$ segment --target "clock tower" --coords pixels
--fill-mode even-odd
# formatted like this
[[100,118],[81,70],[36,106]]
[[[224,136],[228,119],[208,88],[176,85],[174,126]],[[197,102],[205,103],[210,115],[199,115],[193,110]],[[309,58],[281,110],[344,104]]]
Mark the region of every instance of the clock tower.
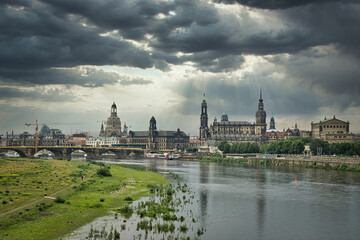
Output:
[[266,113],[264,109],[264,105],[262,97],[262,91],[260,88],[260,96],[258,105],[258,109],[256,113],[256,125],[255,134],[259,136],[261,135],[264,136],[266,131]]

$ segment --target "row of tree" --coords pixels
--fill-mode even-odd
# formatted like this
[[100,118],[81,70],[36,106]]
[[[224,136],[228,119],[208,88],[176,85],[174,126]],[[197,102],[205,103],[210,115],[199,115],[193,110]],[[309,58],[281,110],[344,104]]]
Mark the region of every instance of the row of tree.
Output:
[[285,140],[280,140],[264,145],[260,148],[257,143],[236,143],[230,144],[225,140],[221,142],[218,148],[225,153],[256,153],[275,152],[278,154],[302,154],[305,148],[305,144],[309,144],[311,153],[314,155],[344,155],[351,156],[356,155],[360,156],[360,141],[353,142],[335,143],[330,144],[326,141],[320,139],[316,139],[296,137]]
[[304,151],[305,146],[305,142],[300,139],[296,138],[289,138],[291,139],[277,141],[264,145],[260,148],[262,153],[269,152],[275,152],[278,154],[302,154]]
[[224,141],[222,141],[218,147],[219,149],[225,153],[258,153],[260,152],[260,148],[258,144],[256,143],[248,143],[250,142],[244,143],[234,143],[230,145],[225,139]]

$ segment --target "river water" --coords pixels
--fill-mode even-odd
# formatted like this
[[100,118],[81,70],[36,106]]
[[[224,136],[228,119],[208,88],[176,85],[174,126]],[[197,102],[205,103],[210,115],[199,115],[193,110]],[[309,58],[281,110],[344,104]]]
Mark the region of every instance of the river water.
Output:
[[[190,210],[199,216],[193,228],[205,227],[206,231],[199,238],[212,240],[223,239],[307,239],[328,239],[359,239],[360,233],[360,173],[314,169],[256,166],[232,166],[213,163],[170,160],[119,160],[116,162],[143,165],[173,172],[182,177],[195,193],[194,203]],[[89,226],[98,226],[109,223],[109,219],[104,218],[96,220],[92,223],[78,230],[67,239],[84,239]],[[130,231],[135,231],[133,227]]]

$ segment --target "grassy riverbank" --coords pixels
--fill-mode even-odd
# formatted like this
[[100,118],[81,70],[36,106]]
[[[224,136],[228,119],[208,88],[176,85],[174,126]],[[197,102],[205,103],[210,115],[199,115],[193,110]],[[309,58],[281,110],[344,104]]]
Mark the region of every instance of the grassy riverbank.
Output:
[[[0,239],[57,239],[98,217],[107,214],[109,208],[120,207],[126,204],[125,198],[129,197],[135,200],[150,195],[149,185],[167,184],[167,179],[163,176],[154,172],[144,171],[139,171],[115,165],[102,166],[85,162],[52,160],[28,159],[0,159],[0,199],[1,203],[0,210]],[[111,176],[103,176],[96,174],[100,168],[110,168]],[[13,213],[7,215],[7,211],[18,209]],[[57,198],[56,200],[43,197]]]

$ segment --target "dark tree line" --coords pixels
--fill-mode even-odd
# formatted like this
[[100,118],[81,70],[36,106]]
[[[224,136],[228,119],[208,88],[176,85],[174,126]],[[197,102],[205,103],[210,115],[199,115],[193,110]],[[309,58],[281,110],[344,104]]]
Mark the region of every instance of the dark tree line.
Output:
[[225,153],[258,153],[260,152],[260,148],[258,144],[256,143],[248,143],[250,142],[244,143],[236,143],[230,144],[225,140],[223,141],[222,141],[218,147],[219,149]]
[[330,149],[329,150],[331,155],[344,155],[351,156],[355,155],[360,156],[360,141],[355,141],[357,142],[343,143],[334,143],[330,145]]
[[264,145],[260,148],[257,143],[238,143],[230,144],[225,140],[221,142],[218,148],[225,153],[256,153],[275,152],[278,154],[302,154],[305,148],[305,144],[309,144],[311,153],[314,155],[322,154],[320,155],[344,155],[351,156],[356,155],[360,156],[360,141],[353,142],[335,143],[330,144],[326,141],[319,139],[304,138],[296,137],[285,140],[280,140]]
[[269,152],[275,152],[278,154],[302,154],[304,150],[305,146],[305,142],[300,138],[289,138],[291,139],[284,140],[280,140],[264,145],[260,148],[262,153]]

